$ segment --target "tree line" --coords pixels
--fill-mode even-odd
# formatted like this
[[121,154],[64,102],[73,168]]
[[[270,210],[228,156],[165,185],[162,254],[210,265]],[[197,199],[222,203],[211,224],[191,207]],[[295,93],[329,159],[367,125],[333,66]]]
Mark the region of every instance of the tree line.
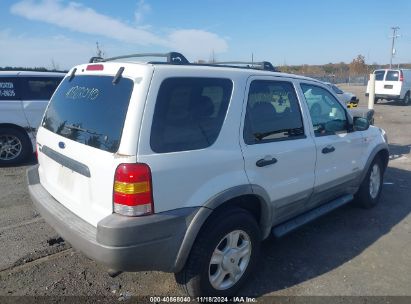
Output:
[[[349,63],[339,62],[341,63],[330,63],[323,65],[284,65],[276,67],[282,72],[296,74],[315,76],[323,77],[328,76],[333,76],[337,78],[346,78],[360,76],[365,76],[371,73],[377,69],[388,69],[390,64],[383,65],[375,63],[371,64],[366,64],[364,55],[359,55]],[[402,68],[411,68],[411,64],[404,64],[394,65],[393,69],[399,66]]]

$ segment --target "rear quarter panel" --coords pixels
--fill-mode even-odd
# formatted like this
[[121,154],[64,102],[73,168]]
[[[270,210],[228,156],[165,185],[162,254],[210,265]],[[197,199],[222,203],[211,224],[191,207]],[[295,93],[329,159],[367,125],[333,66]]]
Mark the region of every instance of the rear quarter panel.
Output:
[[[240,185],[249,184],[244,169],[243,157],[239,145],[239,133],[242,105],[244,98],[244,90],[246,83],[246,77],[233,76],[233,73],[224,72],[211,74],[204,70],[191,70],[163,67],[154,72],[153,80],[147,98],[147,103],[144,113],[140,135],[138,151],[138,162],[146,163],[150,166],[152,173],[154,204],[155,211],[158,212],[185,207],[203,206],[206,201],[225,190]],[[158,90],[163,80],[170,77],[213,77],[231,79],[233,83],[233,90],[231,99],[223,125],[216,142],[206,149],[165,153],[154,153],[150,146],[150,132]]]

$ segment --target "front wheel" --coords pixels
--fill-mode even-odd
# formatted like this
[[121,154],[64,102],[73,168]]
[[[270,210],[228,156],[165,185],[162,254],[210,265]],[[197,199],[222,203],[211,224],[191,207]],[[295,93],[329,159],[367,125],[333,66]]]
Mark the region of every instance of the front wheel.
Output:
[[363,208],[371,208],[375,206],[378,202],[380,197],[383,183],[383,170],[382,162],[380,158],[375,158],[367,172],[367,174],[355,196],[355,203],[359,206]]
[[189,295],[193,297],[200,296],[222,296],[229,297],[235,295],[247,278],[255,265],[259,253],[260,241],[260,230],[255,220],[251,214],[245,210],[238,208],[230,208],[218,214],[206,224],[200,233],[193,246],[186,264],[181,272],[175,274],[176,281],[184,290]]

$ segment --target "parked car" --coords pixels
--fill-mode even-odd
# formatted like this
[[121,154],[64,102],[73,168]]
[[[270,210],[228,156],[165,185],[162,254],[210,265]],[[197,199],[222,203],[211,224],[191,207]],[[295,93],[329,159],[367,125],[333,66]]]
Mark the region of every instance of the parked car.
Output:
[[35,135],[45,109],[49,100],[56,88],[63,78],[65,74],[61,73],[14,71],[5,71],[0,73],[0,164],[6,164],[19,163],[27,159],[28,156],[35,151]]
[[[375,84],[375,98],[374,102],[376,103],[380,100],[385,99],[391,101],[401,101],[405,105],[411,105],[411,69],[383,69],[374,71],[375,77],[376,77]],[[368,81],[366,92],[366,96],[369,96],[370,85]]]
[[341,101],[342,102],[350,108],[355,107],[359,106],[358,105],[359,100],[355,94],[348,92],[346,92],[342,90],[334,84],[327,82],[325,84],[330,87],[337,96]]
[[[28,171],[29,192],[36,208],[50,225],[68,242],[87,256],[106,265],[112,274],[122,271],[156,270],[175,273],[176,280],[190,296],[209,295],[230,296],[236,293],[253,270],[259,255],[260,242],[271,235],[279,237],[316,218],[353,200],[360,206],[370,208],[378,203],[382,187],[383,175],[388,162],[388,147],[385,131],[370,125],[365,118],[353,117],[326,84],[310,78],[264,70],[214,65],[191,64],[179,53],[169,53],[166,62],[134,62],[126,56],[106,60],[100,59],[72,68],[51,99],[37,134],[38,164]],[[317,101],[321,111],[311,114],[306,96],[309,92]]]

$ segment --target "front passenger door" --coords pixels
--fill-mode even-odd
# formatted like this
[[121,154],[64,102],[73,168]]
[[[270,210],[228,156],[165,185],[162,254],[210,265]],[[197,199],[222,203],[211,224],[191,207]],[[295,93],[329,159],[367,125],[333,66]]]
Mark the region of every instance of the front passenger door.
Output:
[[336,98],[326,88],[312,84],[306,83],[302,83],[301,88],[308,106],[313,127],[315,139],[317,159],[315,171],[315,182],[313,195],[307,207],[311,208],[345,194],[352,194],[355,184],[355,179],[360,175],[360,166],[359,164],[363,150],[363,138],[360,132],[351,132],[346,110]]

